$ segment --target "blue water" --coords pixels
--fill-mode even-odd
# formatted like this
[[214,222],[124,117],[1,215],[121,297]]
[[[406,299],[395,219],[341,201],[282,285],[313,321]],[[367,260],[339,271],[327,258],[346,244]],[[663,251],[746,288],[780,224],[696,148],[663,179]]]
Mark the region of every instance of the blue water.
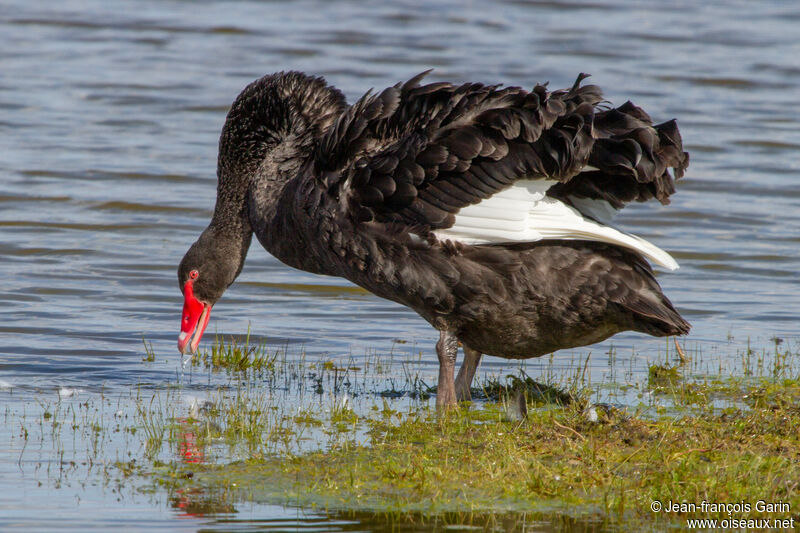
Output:
[[[695,327],[685,343],[707,371],[732,366],[745,345],[768,346],[774,336],[798,343],[800,245],[800,7],[792,2],[639,2],[631,9],[625,1],[449,2],[129,2],[90,1],[30,2],[7,0],[0,7],[0,397],[7,412],[0,434],[0,530],[104,530],[119,525],[153,530],[268,529],[274,517],[296,517],[304,511],[266,506],[238,509],[253,521],[237,525],[213,517],[176,519],[182,513],[158,499],[132,494],[117,502],[118,494],[91,482],[58,488],[40,466],[52,459],[52,449],[20,453],[19,417],[57,399],[59,387],[80,388],[79,400],[124,396],[139,383],[157,391],[177,382],[181,364],[175,348],[181,302],[174,267],[207,222],[214,204],[216,144],[228,105],[246,83],[271,71],[297,69],[324,76],[353,100],[372,87],[381,88],[433,67],[432,80],[477,81],[527,86],[549,80],[552,87],[570,86],[579,72],[590,72],[612,102],[634,101],[659,121],[677,117],[692,163],[670,206],[635,205],[620,216],[619,224],[670,251],[682,265],[678,272],[658,276],[664,290]],[[343,280],[319,277],[285,268],[255,244],[240,278],[215,308],[208,334],[239,334],[308,352],[309,357],[358,358],[372,350],[419,358],[422,375],[435,374],[434,331],[407,309],[355,290]],[[665,341],[627,333],[612,339],[628,381],[642,380],[649,361],[664,358]],[[592,352],[589,369],[598,380],[608,375],[608,343],[555,356],[553,366],[563,369]],[[143,338],[154,347],[156,362],[143,364]],[[514,365],[491,359],[482,368],[502,373]],[[533,361],[529,367],[534,375],[546,362]],[[112,439],[108,450],[125,449]]]

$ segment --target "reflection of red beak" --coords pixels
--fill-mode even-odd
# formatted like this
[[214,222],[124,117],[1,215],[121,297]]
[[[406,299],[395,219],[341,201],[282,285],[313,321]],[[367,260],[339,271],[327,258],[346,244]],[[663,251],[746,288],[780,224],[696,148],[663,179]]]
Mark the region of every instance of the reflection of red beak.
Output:
[[209,321],[211,308],[213,306],[201,302],[194,296],[193,285],[194,280],[189,279],[184,286],[184,298],[185,298],[181,323],[181,330],[178,341],[178,349],[183,354],[196,352],[200,341]]
[[179,452],[182,460],[187,463],[204,463],[204,451],[198,444],[196,436],[189,428],[186,419],[180,419],[181,425]]

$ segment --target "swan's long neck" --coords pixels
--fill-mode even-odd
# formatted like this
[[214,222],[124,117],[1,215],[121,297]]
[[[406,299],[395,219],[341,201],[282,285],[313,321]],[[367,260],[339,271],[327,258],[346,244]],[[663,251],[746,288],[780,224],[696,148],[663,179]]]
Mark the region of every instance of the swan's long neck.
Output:
[[235,231],[249,231],[248,194],[256,190],[259,197],[255,207],[267,212],[273,208],[285,183],[296,176],[302,163],[310,156],[321,133],[327,129],[346,107],[343,95],[337,90],[328,86],[323,79],[295,72],[289,72],[265,76],[246,87],[232,105],[220,138],[218,168],[218,186],[217,203],[212,223],[224,220]]
[[195,284],[207,303],[213,304],[241,272],[254,230],[263,244],[263,231],[272,232],[269,224],[283,189],[298,173],[301,166],[310,156],[320,134],[332,124],[347,105],[340,91],[327,86],[324,80],[293,72],[270,75],[255,81],[243,90],[231,106],[219,142],[217,198],[213,216],[208,226],[186,254],[179,269],[179,283],[184,283],[191,269],[200,269],[200,277]]

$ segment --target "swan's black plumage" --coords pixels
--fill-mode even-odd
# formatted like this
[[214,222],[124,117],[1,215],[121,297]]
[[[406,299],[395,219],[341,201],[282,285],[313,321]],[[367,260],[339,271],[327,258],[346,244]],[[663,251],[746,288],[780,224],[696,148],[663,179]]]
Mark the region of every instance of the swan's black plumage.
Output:
[[466,396],[481,353],[510,358],[535,357],[558,349],[595,343],[625,329],[661,336],[685,334],[690,328],[661,291],[646,260],[634,250],[600,242],[576,240],[546,240],[475,245],[438,239],[434,231],[451,227],[459,210],[502,191],[519,179],[558,181],[546,193],[567,203],[583,199],[603,200],[615,208],[655,198],[665,205],[689,162],[674,120],[656,126],[645,112],[629,102],[617,108],[606,107],[599,87],[582,84],[582,74],[571,89],[550,92],[541,84],[528,91],[515,87],[438,83],[420,85],[423,74],[347,106],[341,93],[320,79],[293,72],[270,75],[253,82],[238,97],[231,108],[220,139],[218,200],[212,222],[181,263],[178,277],[182,287],[193,269],[213,282],[207,292],[195,290],[197,297],[212,306],[240,271],[253,232],[268,251],[288,265],[311,272],[344,277],[378,295],[411,307],[440,331],[439,406],[455,403],[453,370],[458,340],[465,345],[466,361],[458,380],[459,396]]

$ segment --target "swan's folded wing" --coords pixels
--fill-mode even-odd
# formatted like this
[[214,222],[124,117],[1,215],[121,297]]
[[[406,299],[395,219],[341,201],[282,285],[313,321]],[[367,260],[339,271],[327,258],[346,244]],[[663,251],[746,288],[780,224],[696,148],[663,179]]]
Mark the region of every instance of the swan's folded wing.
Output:
[[[566,229],[560,233],[532,227],[528,193],[554,197],[596,224],[629,201],[656,198],[666,203],[675,186],[667,167],[674,167],[680,177],[687,162],[674,121],[655,127],[643,111],[629,103],[617,109],[599,110],[603,95],[595,85],[580,86],[583,74],[571,89],[551,92],[539,84],[532,91],[475,84],[455,86],[443,82],[420,86],[418,77],[374,95],[366,95],[342,115],[321,141],[317,159],[318,175],[327,176],[329,190],[338,197],[343,209],[360,222],[397,223],[414,229],[417,234],[437,231],[452,238],[465,228],[474,242],[534,240],[538,238],[572,238]],[[524,181],[526,194],[516,195],[519,181]],[[486,216],[475,216],[488,208],[495,212]]]

